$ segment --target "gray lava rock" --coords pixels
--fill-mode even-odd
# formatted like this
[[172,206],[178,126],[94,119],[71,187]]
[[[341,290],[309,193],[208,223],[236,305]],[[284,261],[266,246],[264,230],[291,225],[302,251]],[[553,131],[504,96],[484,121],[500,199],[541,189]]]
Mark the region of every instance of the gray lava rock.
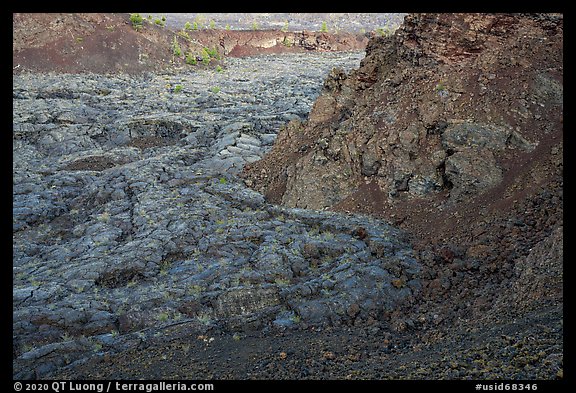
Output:
[[[118,76],[88,75],[19,75],[14,77],[13,198],[13,330],[20,343],[15,347],[14,376],[34,379],[64,365],[63,355],[76,362],[104,351],[139,345],[139,335],[152,336],[166,326],[186,322],[201,330],[214,325],[232,331],[270,328],[295,329],[302,325],[336,325],[391,309],[418,291],[419,270],[410,256],[412,251],[400,231],[374,219],[272,206],[234,175],[247,163],[257,159],[270,147],[287,112],[304,118],[322,87],[324,76],[334,65],[350,67],[358,63],[362,54],[310,54],[262,57],[256,62],[252,59],[230,59],[225,73],[205,71],[179,75]],[[391,282],[400,276],[416,284],[397,289]],[[365,242],[351,235],[359,226],[369,228]],[[185,87],[177,96],[165,87],[177,83]],[[84,342],[68,338],[86,336]],[[219,93],[208,90],[219,85]]]

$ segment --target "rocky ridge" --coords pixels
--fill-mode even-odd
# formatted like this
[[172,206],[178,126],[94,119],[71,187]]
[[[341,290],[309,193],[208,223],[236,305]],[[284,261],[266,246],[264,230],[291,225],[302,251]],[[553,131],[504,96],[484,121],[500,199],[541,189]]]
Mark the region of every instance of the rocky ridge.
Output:
[[[501,183],[512,160],[533,153],[542,140],[554,139],[553,145],[561,145],[562,114],[562,49],[561,19],[552,16],[547,19],[509,16],[448,15],[407,17],[403,25],[392,38],[373,38],[361,66],[349,75],[336,69],[329,77],[305,124],[292,124],[279,136],[278,151],[245,172],[257,181],[265,170],[267,178],[257,187],[267,194],[269,200],[294,207],[323,208],[344,204],[362,185],[372,183],[383,195],[382,211],[413,199],[443,196],[451,202],[464,200],[468,196],[478,194]],[[316,187],[318,177],[322,179],[322,187]]]

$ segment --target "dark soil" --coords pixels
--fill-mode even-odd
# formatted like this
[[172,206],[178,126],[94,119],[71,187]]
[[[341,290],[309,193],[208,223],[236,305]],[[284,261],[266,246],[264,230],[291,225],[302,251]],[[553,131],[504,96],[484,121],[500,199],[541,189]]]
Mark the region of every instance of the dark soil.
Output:
[[563,334],[563,327],[557,311],[543,310],[526,318],[521,318],[511,323],[491,325],[487,329],[483,326],[472,326],[451,331],[437,330],[424,335],[414,332],[391,334],[376,327],[348,327],[298,331],[290,333],[221,335],[216,332],[198,335],[183,331],[178,333],[184,337],[164,342],[160,337],[157,343],[142,343],[139,348],[114,355],[98,357],[69,371],[65,370],[50,377],[57,379],[160,379],[175,380],[238,379],[394,379],[539,379],[562,378],[563,369],[558,367],[562,354],[562,347],[557,345]]
[[79,159],[67,165],[65,169],[74,171],[85,170],[101,171],[119,165],[116,161],[108,157],[100,156],[91,157]]

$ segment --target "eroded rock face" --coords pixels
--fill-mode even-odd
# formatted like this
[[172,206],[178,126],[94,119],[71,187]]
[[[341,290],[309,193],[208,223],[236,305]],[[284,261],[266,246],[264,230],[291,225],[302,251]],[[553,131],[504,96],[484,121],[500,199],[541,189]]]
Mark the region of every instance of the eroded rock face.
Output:
[[326,79],[323,92],[316,101],[306,122],[281,132],[276,146],[265,159],[246,168],[245,176],[272,201],[288,206],[314,208],[337,207],[345,204],[365,183],[374,183],[386,197],[383,206],[373,213],[378,214],[411,200],[439,197],[450,203],[462,202],[471,196],[483,193],[502,183],[510,163],[516,159],[531,154],[542,141],[560,136],[555,143],[561,143],[562,107],[562,16],[554,15],[417,14],[406,16],[405,22],[392,38],[372,38],[359,68],[347,74],[335,69]]
[[295,32],[286,32],[270,30],[268,31],[219,31],[214,34],[214,38],[209,38],[210,33],[204,32],[193,32],[192,36],[204,42],[216,41],[214,43],[222,47],[224,55],[235,56],[247,56],[268,53],[285,53],[305,51],[329,52],[336,51],[353,51],[364,50],[368,40],[366,35],[342,32],[334,34],[307,31]]

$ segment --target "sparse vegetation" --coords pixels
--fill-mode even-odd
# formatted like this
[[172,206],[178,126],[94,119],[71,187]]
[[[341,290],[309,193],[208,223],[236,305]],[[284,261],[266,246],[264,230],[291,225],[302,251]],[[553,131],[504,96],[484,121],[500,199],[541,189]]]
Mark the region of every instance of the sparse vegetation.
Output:
[[210,90],[211,92],[216,94],[220,92],[220,88],[217,86],[213,87]]
[[435,91],[442,91],[446,90],[446,86],[445,88],[444,83],[441,79],[441,81],[439,81],[435,87]]
[[61,338],[63,342],[71,341],[73,338],[68,334],[70,333],[66,332],[62,335],[61,334]]
[[157,319],[158,321],[163,323],[168,321],[169,319],[169,314],[165,312],[162,312],[157,315]]
[[204,288],[199,285],[194,284],[189,287],[188,292],[191,296],[197,297],[198,296],[202,293],[203,289]]
[[97,217],[97,220],[103,222],[108,222],[110,218],[110,215],[108,211],[105,211]]
[[301,317],[299,315],[295,315],[290,318],[290,319],[293,323],[297,323],[296,324],[301,322]]
[[173,43],[173,55],[177,57],[180,57],[182,53],[181,49],[177,40],[176,36],[174,36]]
[[166,276],[171,266],[171,263],[168,261],[163,261],[160,265],[160,270],[159,274],[162,276]]
[[445,85],[444,86],[444,81],[441,80],[435,87],[434,91],[441,97],[445,97],[449,95],[449,93]]
[[191,38],[187,31],[183,30],[179,31],[178,34],[179,36],[184,38],[189,41],[191,40]]
[[31,351],[35,349],[35,348],[32,344],[28,343],[27,343],[22,346],[22,353],[30,352]]
[[174,89],[174,93],[178,93],[182,91],[183,88],[182,85],[178,84],[179,85],[175,85]]
[[289,285],[290,284],[290,280],[288,279],[277,277],[274,281],[276,285],[280,286],[281,287],[285,287]]
[[206,312],[201,312],[197,314],[197,318],[199,322],[205,325],[209,325],[212,321],[211,315]]
[[376,33],[381,36],[384,37],[390,36],[392,33],[389,27],[388,26],[384,26],[386,27],[376,29]]
[[185,31],[192,30],[192,26],[190,22],[187,21],[184,26],[184,29]]
[[393,279],[391,282],[394,287],[398,289],[403,288],[406,284],[405,280],[402,278],[398,278],[400,279]]
[[256,31],[257,30],[259,29],[259,26],[257,22],[253,22],[251,26],[252,30]]
[[94,352],[98,352],[102,350],[103,346],[101,343],[100,343],[97,342],[93,344],[93,348]]
[[321,27],[320,31],[326,33],[328,32],[327,24],[324,20],[321,25]]

